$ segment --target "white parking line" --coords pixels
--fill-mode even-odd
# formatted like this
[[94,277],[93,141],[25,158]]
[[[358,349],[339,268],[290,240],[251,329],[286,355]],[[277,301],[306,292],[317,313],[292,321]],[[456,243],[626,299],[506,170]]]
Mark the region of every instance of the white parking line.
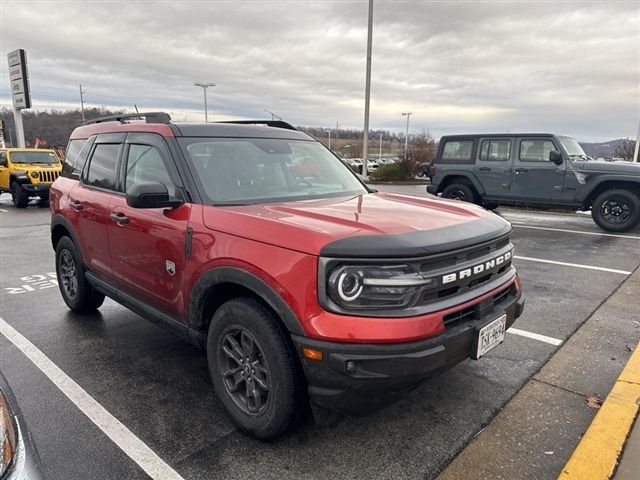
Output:
[[625,275],[629,275],[633,272],[594,266],[578,264],[555,261],[535,258],[520,256],[515,256],[512,258],[516,259],[528,261],[558,265],[584,269],[600,271]]
[[562,345],[563,341],[558,339],[535,333],[526,331],[511,327],[507,331],[507,333],[511,333],[516,335],[525,337],[537,340],[546,343],[557,346]]
[[4,213],[8,213],[8,211],[4,209],[0,209],[0,212]]
[[185,480],[167,464],[144,443],[116,418],[112,415],[55,364],[41,351],[27,339],[2,319],[0,317],[0,332],[21,351],[37,367],[99,428],[127,455],[145,471],[151,478],[161,480]]
[[525,225],[511,222],[512,226],[519,228],[539,230],[560,232],[581,234],[590,235],[603,236],[636,240],[640,240],[640,236],[622,235],[605,233],[595,232],[590,232],[574,230],[553,228],[547,227],[541,227]]

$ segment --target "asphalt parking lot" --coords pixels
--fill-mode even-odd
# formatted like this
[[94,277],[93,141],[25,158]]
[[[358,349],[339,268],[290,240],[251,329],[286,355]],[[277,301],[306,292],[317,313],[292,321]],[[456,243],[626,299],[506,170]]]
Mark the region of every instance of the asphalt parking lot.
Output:
[[[420,386],[400,402],[375,415],[363,418],[345,418],[333,427],[319,428],[308,422],[283,439],[268,444],[252,440],[236,430],[213,394],[204,353],[107,299],[99,314],[85,319],[70,313],[61,299],[55,282],[53,254],[49,237],[49,211],[34,206],[18,211],[11,204],[9,195],[0,196],[1,319],[27,339],[94,400],[153,452],[155,465],[167,469],[155,478],[207,479],[212,478],[434,478],[475,437],[607,297],[640,265],[640,228],[624,234],[607,234],[594,225],[589,215],[500,208],[499,213],[514,224],[515,262],[522,278],[527,299],[524,315],[515,323],[505,342],[479,361],[468,361]],[[150,478],[127,454],[139,445],[108,437],[6,336],[0,333],[0,365],[25,413],[50,479],[127,479]],[[424,193],[424,187],[377,187],[409,193]]]

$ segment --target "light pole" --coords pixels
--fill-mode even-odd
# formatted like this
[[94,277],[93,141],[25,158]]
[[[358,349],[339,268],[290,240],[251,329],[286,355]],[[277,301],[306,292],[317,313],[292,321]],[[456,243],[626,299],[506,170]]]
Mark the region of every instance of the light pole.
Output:
[[380,133],[379,153],[379,160],[381,164],[382,151],[382,147],[383,133]]
[[207,88],[210,87],[216,86],[216,84],[214,83],[197,82],[193,84],[195,85],[194,86],[202,87],[203,88],[204,98],[204,105],[205,123],[208,123],[208,118],[207,97]]
[[405,159],[407,158],[408,142],[409,121],[410,117],[411,116],[413,112],[403,112],[402,115],[407,117],[406,131],[405,138],[405,144],[404,155]]
[[365,100],[364,122],[363,143],[363,175],[366,179],[368,176],[368,168],[367,164],[368,160],[369,115],[370,105],[371,66],[372,52],[372,39],[373,17],[373,0],[369,0],[368,21],[367,51],[366,62]]
[[331,151],[331,129],[326,129],[326,130],[328,133],[328,147]]
[[81,104],[82,123],[84,124],[85,122],[84,101],[83,95],[87,92],[83,91],[81,84],[79,84],[79,88]]

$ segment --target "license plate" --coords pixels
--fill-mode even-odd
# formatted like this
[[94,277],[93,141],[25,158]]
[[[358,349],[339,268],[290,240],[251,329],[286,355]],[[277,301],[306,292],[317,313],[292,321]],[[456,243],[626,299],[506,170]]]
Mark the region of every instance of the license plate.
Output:
[[478,359],[484,355],[503,341],[505,337],[507,315],[505,314],[496,319],[479,330],[476,345],[476,349],[472,358]]

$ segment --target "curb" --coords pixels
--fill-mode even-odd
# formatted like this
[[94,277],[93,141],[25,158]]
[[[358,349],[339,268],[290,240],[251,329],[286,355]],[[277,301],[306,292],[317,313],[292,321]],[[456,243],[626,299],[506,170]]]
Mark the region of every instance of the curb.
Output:
[[610,479],[614,474],[628,438],[640,409],[640,343],[639,343],[597,414],[576,448],[559,475],[557,479],[591,479],[598,480]]
[[373,185],[412,185],[423,186],[430,185],[430,181],[426,180],[406,181],[393,181],[373,180],[369,180],[365,183]]

